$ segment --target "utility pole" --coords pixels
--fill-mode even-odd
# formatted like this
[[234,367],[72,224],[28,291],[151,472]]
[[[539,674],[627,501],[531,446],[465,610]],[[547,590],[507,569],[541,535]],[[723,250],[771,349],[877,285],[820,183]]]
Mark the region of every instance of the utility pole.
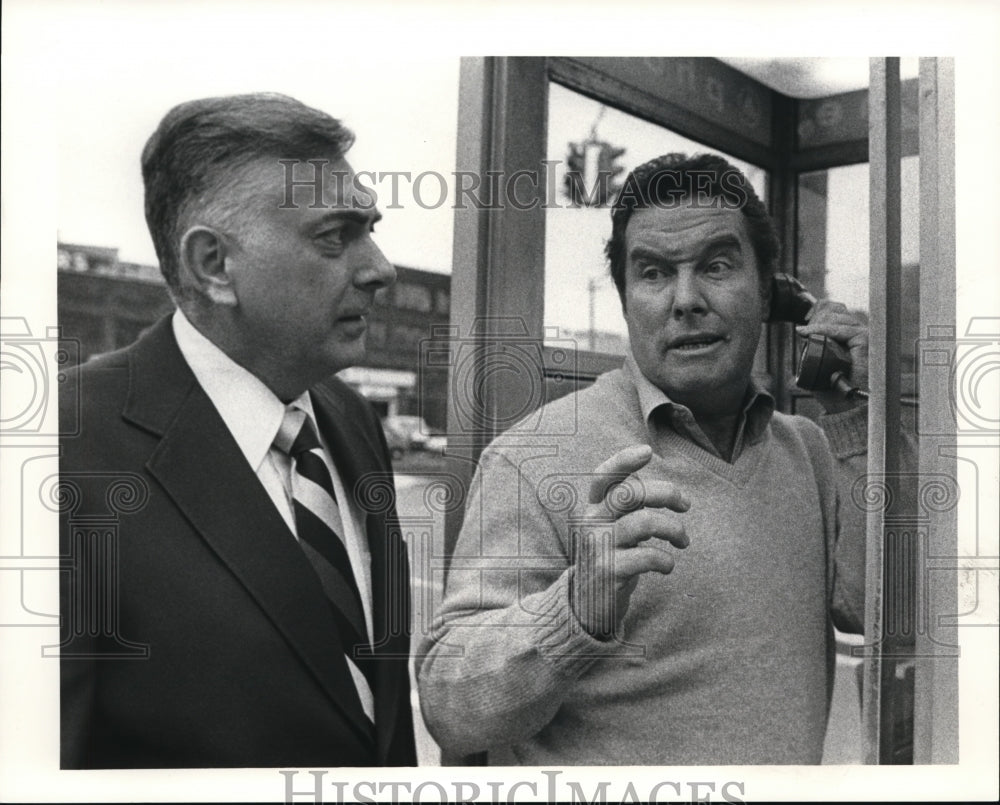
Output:
[[588,332],[589,348],[590,351],[596,351],[595,300],[597,289],[597,280],[593,277],[589,277],[587,285],[588,295],[589,328]]

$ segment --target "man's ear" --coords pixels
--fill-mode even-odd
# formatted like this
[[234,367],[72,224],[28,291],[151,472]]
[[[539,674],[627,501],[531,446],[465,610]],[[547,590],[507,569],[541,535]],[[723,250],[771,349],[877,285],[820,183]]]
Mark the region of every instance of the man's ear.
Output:
[[180,251],[182,274],[182,283],[192,288],[196,293],[214,304],[233,306],[237,304],[236,292],[230,275],[227,269],[227,245],[220,232],[210,227],[200,225],[192,227],[186,231],[181,240]]

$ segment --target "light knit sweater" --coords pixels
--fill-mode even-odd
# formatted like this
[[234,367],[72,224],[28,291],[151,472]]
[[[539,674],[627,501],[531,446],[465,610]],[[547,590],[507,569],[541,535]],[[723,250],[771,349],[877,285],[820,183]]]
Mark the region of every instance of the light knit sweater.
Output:
[[[824,431],[805,418],[776,414],[729,464],[668,427],[648,426],[629,370],[607,373],[588,389],[552,403],[496,440],[481,456],[433,635],[424,642],[417,661],[421,703],[426,724],[443,749],[460,754],[489,750],[491,764],[816,764],[821,758],[832,683],[834,648],[832,625],[859,632],[863,619],[864,567],[863,515],[855,507],[838,505],[838,491],[865,472],[866,410],[860,409],[825,418]],[[672,574],[642,573],[616,639],[604,643],[583,632],[569,603],[572,516],[583,514],[592,469],[626,445],[652,443],[655,457],[637,476],[669,480],[684,491],[692,505],[682,517],[691,543],[684,551],[669,547],[677,563]]]

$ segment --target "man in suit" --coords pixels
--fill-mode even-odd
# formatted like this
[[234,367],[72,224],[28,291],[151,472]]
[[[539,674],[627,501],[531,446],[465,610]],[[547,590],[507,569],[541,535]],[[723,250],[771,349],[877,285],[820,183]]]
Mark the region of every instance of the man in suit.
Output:
[[337,120],[285,96],[264,94],[205,99],[181,104],[168,113],[142,152],[146,218],[176,310],[130,347],[85,364],[68,379],[62,405],[81,405],[79,434],[62,443],[63,622],[61,724],[62,768],[243,767],[415,765],[407,663],[409,644],[408,568],[394,508],[365,493],[367,481],[391,477],[385,438],[374,410],[332,374],[363,359],[367,316],[376,291],[394,281],[395,271],[371,239],[379,212],[343,157],[354,138]]

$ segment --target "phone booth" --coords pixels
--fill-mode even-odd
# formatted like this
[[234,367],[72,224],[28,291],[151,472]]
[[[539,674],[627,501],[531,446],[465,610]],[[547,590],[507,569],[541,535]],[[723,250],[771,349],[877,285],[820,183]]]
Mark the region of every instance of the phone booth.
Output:
[[[867,613],[864,639],[837,641],[840,655],[859,669],[861,757],[868,764],[950,763],[958,760],[956,619],[942,617],[957,612],[955,573],[930,573],[936,557],[956,556],[955,457],[943,449],[955,427],[948,385],[922,356],[933,354],[933,366],[947,365],[955,344],[954,141],[953,66],[949,59],[920,58],[917,73],[901,79],[899,58],[871,59],[868,87],[821,97],[793,97],[771,88],[731,63],[711,58],[463,58],[459,104],[458,172],[485,177],[522,177],[523,198],[544,198],[545,204],[458,204],[455,213],[451,337],[470,353],[502,342],[512,347],[479,361],[452,360],[448,434],[461,433],[465,442],[450,443],[450,471],[469,483],[481,449],[498,433],[544,403],[589,384],[600,373],[620,366],[626,338],[603,258],[603,241],[611,231],[607,205],[628,170],[656,155],[672,151],[721,153],[744,171],[775,219],[782,244],[780,271],[798,279],[815,298],[830,297],[866,313],[870,324],[869,468],[854,501],[867,512]],[[772,391],[779,410],[816,417],[821,409],[794,381],[803,345],[790,323],[769,323],[755,362],[754,375]],[[910,434],[919,451],[919,476],[908,474],[901,464],[902,434]],[[451,555],[463,512],[451,511],[446,522],[444,553]],[[444,763],[483,761],[445,757]]]

